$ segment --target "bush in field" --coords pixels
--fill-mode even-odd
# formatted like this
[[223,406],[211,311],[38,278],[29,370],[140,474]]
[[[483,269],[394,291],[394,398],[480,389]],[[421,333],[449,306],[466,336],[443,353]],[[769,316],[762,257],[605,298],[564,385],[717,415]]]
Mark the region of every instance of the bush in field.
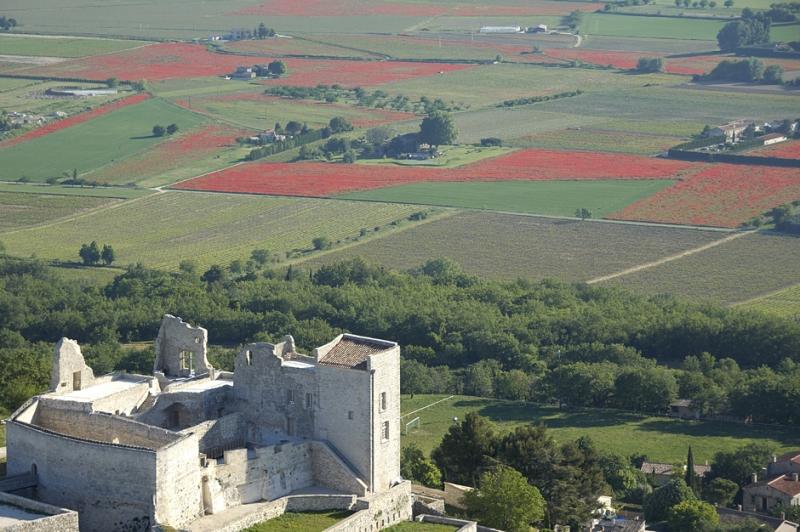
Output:
[[638,72],[644,73],[661,72],[663,71],[663,59],[660,57],[643,57],[638,59],[636,70]]

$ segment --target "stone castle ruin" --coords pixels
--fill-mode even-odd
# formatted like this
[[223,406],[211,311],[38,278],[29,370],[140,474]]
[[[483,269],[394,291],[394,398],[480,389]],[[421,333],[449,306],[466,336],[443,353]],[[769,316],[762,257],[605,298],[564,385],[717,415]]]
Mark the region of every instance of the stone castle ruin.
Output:
[[373,531],[411,517],[410,483],[400,478],[400,347],[393,342],[345,334],[307,354],[298,353],[290,335],[278,344],[255,343],[244,346],[236,357],[234,373],[217,370],[206,360],[207,331],[165,314],[155,343],[156,351],[153,376],[116,374],[96,377],[86,364],[77,343],[65,338],[56,343],[50,391],[29,400],[7,420],[8,478],[34,478],[25,494],[37,501],[79,512],[80,531],[142,531],[165,525],[184,530],[237,530],[289,510],[349,509],[355,512],[337,526],[338,530]]

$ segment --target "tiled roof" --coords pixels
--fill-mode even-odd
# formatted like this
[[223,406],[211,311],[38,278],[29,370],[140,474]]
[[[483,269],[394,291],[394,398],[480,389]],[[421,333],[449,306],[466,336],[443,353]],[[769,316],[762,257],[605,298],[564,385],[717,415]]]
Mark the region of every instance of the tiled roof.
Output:
[[783,475],[767,482],[769,486],[783,493],[793,497],[800,495],[800,481],[794,481],[791,475]]
[[367,364],[367,358],[372,355],[385,351],[390,348],[389,344],[365,338],[348,336],[344,336],[332,349],[319,360],[320,364],[346,368],[366,370]]
[[778,457],[778,461],[788,461],[794,463],[800,463],[800,452],[794,451],[795,452],[790,452]]

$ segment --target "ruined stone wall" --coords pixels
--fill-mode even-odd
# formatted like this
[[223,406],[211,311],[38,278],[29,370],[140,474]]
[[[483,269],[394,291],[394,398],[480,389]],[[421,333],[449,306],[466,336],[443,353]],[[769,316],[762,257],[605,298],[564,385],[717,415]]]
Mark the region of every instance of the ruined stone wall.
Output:
[[6,493],[0,491],[0,504],[7,504],[15,506],[24,510],[41,514],[41,518],[31,521],[22,522],[2,528],[4,532],[79,532],[78,514],[73,511],[48,505],[35,500],[29,499]]
[[204,514],[203,504],[200,466],[198,452],[198,435],[190,435],[157,451],[156,464],[156,523],[180,527]]
[[58,393],[67,393],[77,389],[81,389],[91,386],[94,380],[94,375],[92,369],[86,365],[80,347],[76,341],[66,338],[61,338],[56,344],[54,348],[53,363],[51,373],[51,380],[50,391]]
[[319,392],[319,406],[315,438],[329,441],[334,448],[343,456],[361,478],[369,487],[372,470],[370,439],[371,435],[371,418],[370,373],[364,370],[348,369],[328,366],[320,364],[317,369]]
[[240,413],[233,413],[214,420],[207,421],[184,430],[182,433],[192,433],[197,435],[199,442],[199,449],[201,453],[207,453],[210,451],[220,451],[228,447],[244,441],[246,433],[246,428],[243,417]]
[[147,399],[151,387],[149,381],[144,381],[130,388],[96,400],[92,401],[92,409],[97,412],[103,412],[111,414],[130,415]]
[[226,507],[278,498],[297,490],[313,485],[311,442],[300,442],[257,448],[255,450],[241,449],[226,451],[222,461],[209,460],[209,466],[202,472],[212,482],[216,482],[219,489],[213,487],[212,492],[219,492],[223,494]]
[[365,497],[368,489],[367,485],[352,472],[348,466],[331,450],[327,443],[314,440],[312,444],[312,464],[314,484],[327,487],[332,489]]
[[148,425],[131,420],[102,413],[88,413],[80,411],[59,408],[59,401],[42,398],[34,418],[33,424],[48,430],[76,438],[91,440],[101,442],[147,448],[153,450],[177,440],[180,436],[161,428]]
[[[178,388],[174,391],[166,391],[158,395],[153,406],[135,417],[140,422],[174,430],[182,430],[216,418],[227,413],[227,403],[231,395],[231,386],[225,386],[201,391],[186,391]],[[176,408],[181,408],[180,424],[175,425],[171,416],[171,411]]]
[[375,494],[367,498],[358,499],[354,507],[356,513],[325,530],[325,532],[370,532],[384,529],[403,521],[409,521],[412,517],[412,499],[409,480],[379,494]]
[[[374,469],[375,473],[373,491],[380,492],[389,488],[392,482],[400,478],[400,439],[401,435],[400,388],[400,360],[399,347],[395,347],[390,351],[375,355],[369,357],[369,369],[374,372],[374,376],[371,401],[374,406],[375,414],[372,428]],[[389,429],[389,438],[385,438],[384,429],[387,422]],[[382,397],[385,397],[385,409],[383,402]]]
[[7,424],[8,458],[8,473],[12,475],[30,472],[34,465],[38,478],[37,494],[41,501],[80,512],[81,532],[117,530],[122,532],[145,531],[154,523],[154,502],[156,495],[156,452],[148,450],[80,440],[48,432],[26,424],[12,421]]
[[[248,344],[238,354],[235,362],[234,383],[234,394],[240,402],[240,409],[256,431],[250,437],[252,441],[261,443],[274,441],[281,433],[301,437],[313,437],[314,429],[315,411],[319,396],[317,388],[315,368],[296,368],[281,365],[282,361],[278,356],[284,344],[273,345],[264,343]],[[310,393],[310,404],[306,399]]]
[[[194,327],[177,317],[167,314],[163,318],[155,344],[156,358],[154,364],[154,373],[161,372],[168,377],[189,377],[192,369],[195,375],[206,375],[213,369],[207,359],[207,343],[208,335],[207,330],[201,327]],[[192,354],[191,368],[181,365],[181,352],[187,352]]]

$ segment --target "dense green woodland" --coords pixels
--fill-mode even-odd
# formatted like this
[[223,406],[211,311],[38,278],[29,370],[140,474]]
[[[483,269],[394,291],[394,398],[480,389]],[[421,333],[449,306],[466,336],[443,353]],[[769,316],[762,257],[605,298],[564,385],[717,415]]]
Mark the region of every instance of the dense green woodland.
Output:
[[308,350],[344,331],[396,340],[404,347],[403,386],[406,393],[462,392],[499,397],[662,412],[675,397],[689,397],[707,413],[729,412],[764,422],[798,423],[798,413],[791,408],[800,398],[800,323],[712,305],[690,304],[668,296],[646,297],[619,290],[545,281],[489,282],[464,275],[452,262],[437,259],[410,273],[388,271],[357,260],[324,267],[315,272],[258,270],[254,267],[236,276],[217,266],[202,275],[188,266],[178,274],[133,267],[103,288],[60,280],[42,262],[0,258],[0,383],[0,408],[10,409],[48,385],[51,345],[63,335],[80,341],[97,374],[115,369],[150,372],[153,348],[140,351],[120,348],[119,342],[153,341],[163,313],[171,313],[208,328],[212,344],[229,346],[212,350],[212,362],[229,369],[235,347],[243,342],[276,340],[293,333],[299,346]]

